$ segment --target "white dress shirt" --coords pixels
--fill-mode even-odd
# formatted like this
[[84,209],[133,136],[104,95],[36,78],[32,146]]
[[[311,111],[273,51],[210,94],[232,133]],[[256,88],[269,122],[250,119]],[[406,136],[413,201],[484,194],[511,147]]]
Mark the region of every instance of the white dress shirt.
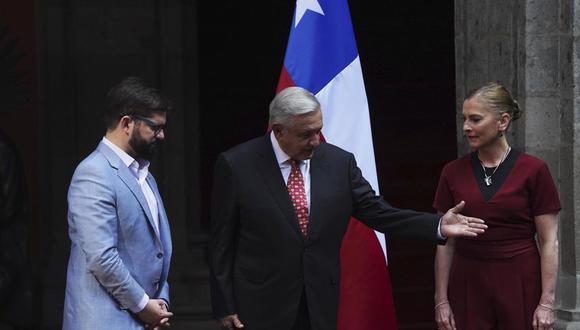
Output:
[[[277,140],[274,135],[273,130],[270,134],[270,137],[275,155],[283,177],[287,186],[291,170],[291,164],[288,162],[291,158],[281,148]],[[310,159],[301,161],[297,161],[299,167],[303,177],[304,183],[305,192],[307,200],[308,210],[312,209],[311,208],[310,185]]]

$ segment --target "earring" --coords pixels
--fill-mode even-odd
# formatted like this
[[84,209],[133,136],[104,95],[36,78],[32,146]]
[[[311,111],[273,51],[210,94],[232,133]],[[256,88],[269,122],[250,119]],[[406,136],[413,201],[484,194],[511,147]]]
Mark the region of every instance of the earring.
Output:
[[502,137],[504,134],[504,132],[502,131],[498,131],[498,137]]

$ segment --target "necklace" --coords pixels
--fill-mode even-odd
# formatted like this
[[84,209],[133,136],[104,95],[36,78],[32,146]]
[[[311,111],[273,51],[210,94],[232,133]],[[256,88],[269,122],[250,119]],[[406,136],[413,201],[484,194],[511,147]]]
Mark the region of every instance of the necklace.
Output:
[[495,168],[492,173],[488,176],[484,165],[482,161],[480,159],[480,164],[481,164],[484,176],[484,181],[487,186],[491,186],[492,184],[492,177],[496,172],[500,166],[505,160],[507,156],[511,150],[511,147],[508,147],[508,148],[501,159],[499,163]]

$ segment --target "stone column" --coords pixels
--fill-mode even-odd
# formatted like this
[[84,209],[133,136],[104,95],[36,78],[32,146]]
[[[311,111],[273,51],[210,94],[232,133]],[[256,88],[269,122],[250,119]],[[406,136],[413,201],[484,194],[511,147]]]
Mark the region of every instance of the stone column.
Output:
[[[463,137],[461,109],[464,97],[470,91],[486,82],[493,81],[499,81],[517,96],[520,102],[523,103],[525,76],[525,49],[523,45],[524,39],[524,12],[525,8],[522,0],[507,0],[503,1],[483,0],[458,0],[455,2],[456,66],[457,132],[458,154],[464,154],[470,151],[467,142]],[[508,138],[511,144],[519,149],[524,147],[522,123],[517,121],[512,124]]]
[[567,66],[562,69],[562,78],[560,82],[565,90],[560,100],[561,114],[559,120],[561,128],[560,135],[560,193],[563,209],[560,215],[560,255],[559,280],[557,294],[558,309],[557,314],[557,329],[580,329],[580,242],[577,235],[580,228],[580,91],[578,87],[580,82],[580,3],[576,1],[563,1],[560,17],[565,28],[560,39],[565,39],[566,43],[562,45],[567,50],[561,54],[565,56]]
[[580,3],[569,0],[519,0],[495,1],[457,0],[456,5],[456,69],[458,117],[457,126],[458,150],[462,154],[468,151],[462,132],[461,104],[466,93],[471,89],[490,80],[497,80],[504,84],[517,98],[524,111],[524,116],[512,126],[508,138],[512,145],[546,161],[558,188],[563,208],[560,214],[560,262],[556,300],[558,329],[580,329],[579,273],[580,269],[580,242],[576,237],[576,232],[580,230],[580,113],[580,93],[576,87],[580,82],[580,59],[578,50],[580,29]]

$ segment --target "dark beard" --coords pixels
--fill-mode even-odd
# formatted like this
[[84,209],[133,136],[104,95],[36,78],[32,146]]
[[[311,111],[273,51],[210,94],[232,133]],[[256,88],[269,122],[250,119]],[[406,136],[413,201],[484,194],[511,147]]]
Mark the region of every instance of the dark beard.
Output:
[[135,130],[133,134],[129,140],[129,144],[136,154],[137,158],[141,158],[150,161],[158,148],[160,141],[156,139],[149,143],[140,136],[136,134]]

